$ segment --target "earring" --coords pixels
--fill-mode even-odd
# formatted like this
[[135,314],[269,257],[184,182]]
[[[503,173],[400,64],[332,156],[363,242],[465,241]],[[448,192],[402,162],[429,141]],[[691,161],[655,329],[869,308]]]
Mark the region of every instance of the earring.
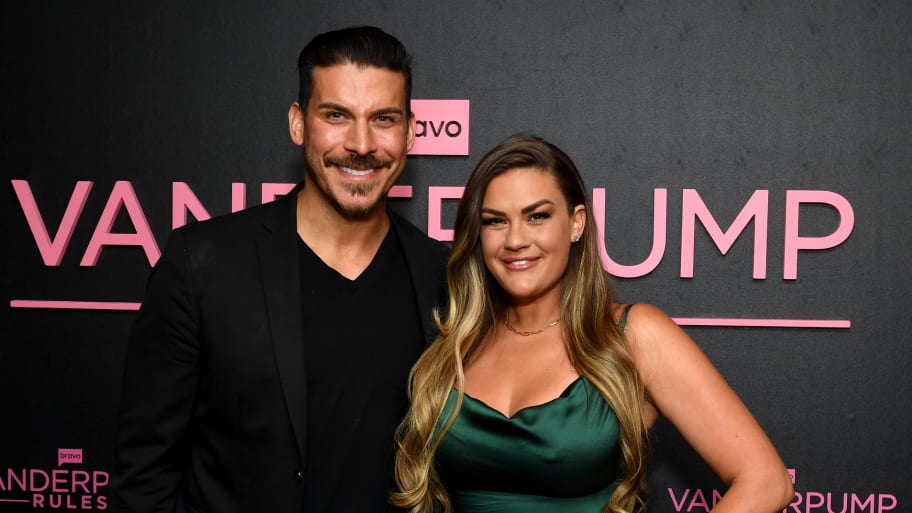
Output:
[[579,242],[581,237],[580,235],[576,235],[574,241],[574,243]]

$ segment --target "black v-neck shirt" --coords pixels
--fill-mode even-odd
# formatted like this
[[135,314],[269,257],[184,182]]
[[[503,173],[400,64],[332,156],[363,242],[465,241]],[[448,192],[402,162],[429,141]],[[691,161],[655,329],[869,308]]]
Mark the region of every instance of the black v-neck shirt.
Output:
[[338,513],[387,511],[388,497],[394,485],[392,474],[395,429],[407,409],[407,374],[424,347],[415,291],[395,229],[391,227],[369,266],[353,281],[327,266],[302,240],[299,245],[301,276],[305,365],[307,381],[307,419],[305,512]]

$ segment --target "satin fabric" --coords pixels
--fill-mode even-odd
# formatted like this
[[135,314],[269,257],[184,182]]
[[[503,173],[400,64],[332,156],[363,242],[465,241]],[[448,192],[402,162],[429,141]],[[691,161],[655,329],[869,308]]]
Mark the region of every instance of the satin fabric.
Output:
[[[621,457],[619,438],[620,429],[615,413],[587,378],[580,377],[568,386],[560,396],[546,403],[521,409],[510,418],[466,394],[457,418],[443,439],[435,457],[435,467],[458,513],[551,513],[597,513],[603,508],[620,481]],[[458,393],[454,388],[450,393],[441,419],[448,419]]]

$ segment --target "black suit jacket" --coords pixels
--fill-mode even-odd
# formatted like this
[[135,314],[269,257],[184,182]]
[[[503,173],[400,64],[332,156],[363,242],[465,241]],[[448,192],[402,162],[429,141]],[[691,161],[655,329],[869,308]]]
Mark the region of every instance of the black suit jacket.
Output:
[[[114,511],[287,512],[302,512],[307,399],[302,330],[302,308],[295,211],[297,189],[277,201],[226,216],[191,224],[174,231],[150,278],[146,296],[131,333],[126,360],[117,437],[117,453],[114,476]],[[430,238],[407,221],[389,211],[392,227],[398,235],[414,287],[426,344],[431,342],[436,333],[431,310],[444,301],[446,246]]]

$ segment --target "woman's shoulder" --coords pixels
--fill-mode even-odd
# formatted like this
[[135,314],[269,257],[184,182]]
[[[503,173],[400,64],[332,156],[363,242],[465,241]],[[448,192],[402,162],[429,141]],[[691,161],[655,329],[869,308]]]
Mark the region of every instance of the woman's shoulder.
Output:
[[634,303],[630,304],[618,303],[613,305],[613,314],[618,325],[624,333],[629,344],[633,346],[644,346],[657,349],[662,345],[681,338],[690,340],[686,334],[667,313],[657,306],[646,303]]
[[657,306],[647,303],[612,303],[612,314],[618,325],[622,327],[656,323],[664,323],[669,322],[674,323],[670,316]]

